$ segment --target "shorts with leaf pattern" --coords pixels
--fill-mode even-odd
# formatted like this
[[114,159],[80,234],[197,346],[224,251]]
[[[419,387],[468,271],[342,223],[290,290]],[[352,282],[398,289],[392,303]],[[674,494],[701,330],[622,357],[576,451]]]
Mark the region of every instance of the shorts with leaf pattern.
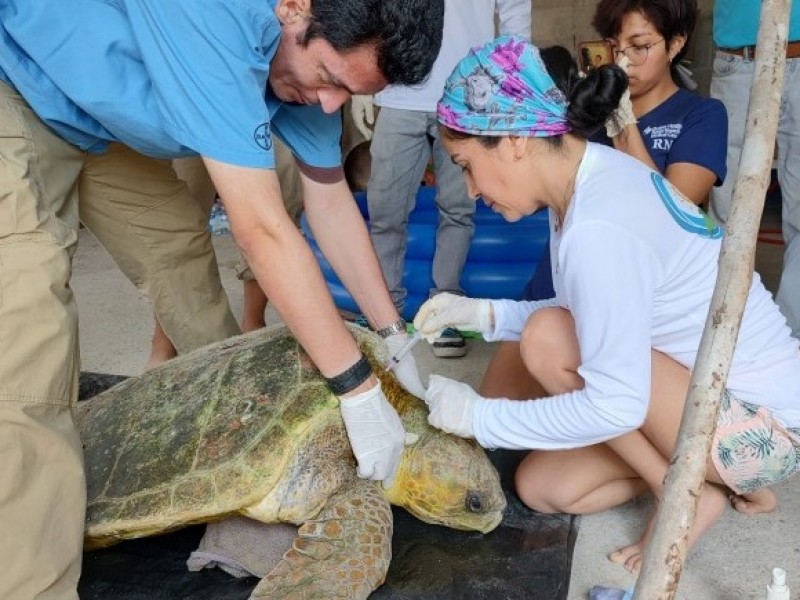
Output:
[[788,428],[779,423],[768,408],[751,404],[738,400],[726,390],[722,399],[716,432],[712,443],[711,458],[723,482],[737,494],[747,493],[777,483],[800,470],[800,428]]

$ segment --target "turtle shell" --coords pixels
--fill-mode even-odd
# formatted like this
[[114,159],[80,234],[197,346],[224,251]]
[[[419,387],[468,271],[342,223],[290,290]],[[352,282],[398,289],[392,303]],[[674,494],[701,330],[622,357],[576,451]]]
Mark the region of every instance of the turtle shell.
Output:
[[[278,326],[214,344],[173,360],[159,368],[127,380],[79,406],[78,422],[84,444],[88,491],[86,537],[88,546],[106,545],[120,539],[163,532],[192,523],[219,519],[259,502],[286,477],[287,469],[298,450],[308,450],[318,432],[335,426],[343,432],[337,397],[331,392],[312,361],[286,327]],[[374,361],[385,362],[387,350],[378,336],[365,330],[352,328],[363,351]],[[354,471],[352,455],[342,432],[340,447],[349,471]]]

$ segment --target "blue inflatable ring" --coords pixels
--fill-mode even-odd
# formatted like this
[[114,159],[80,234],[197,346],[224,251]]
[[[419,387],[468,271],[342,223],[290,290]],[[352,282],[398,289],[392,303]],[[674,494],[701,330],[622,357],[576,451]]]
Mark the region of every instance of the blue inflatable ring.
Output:
[[[483,202],[478,202],[475,215],[475,231],[460,282],[466,294],[472,297],[518,299],[536,267],[549,236],[547,211],[543,210],[511,224],[489,209]],[[428,298],[429,290],[434,287],[431,275],[438,215],[434,199],[435,187],[420,186],[415,207],[409,215],[407,248],[403,281],[408,293],[403,317],[411,320],[421,304]],[[304,215],[301,221],[302,228],[320,265],[324,277],[337,307],[352,312],[360,312],[318,247]],[[360,191],[355,196],[361,215],[369,222],[366,194]]]

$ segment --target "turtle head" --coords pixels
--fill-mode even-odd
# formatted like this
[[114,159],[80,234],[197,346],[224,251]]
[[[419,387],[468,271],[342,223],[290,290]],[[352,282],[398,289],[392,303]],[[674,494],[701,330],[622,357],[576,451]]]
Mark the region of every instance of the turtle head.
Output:
[[351,326],[351,330],[360,342],[362,349],[372,360],[375,371],[381,381],[385,395],[397,411],[407,431],[418,435],[419,439],[415,444],[405,447],[394,485],[384,493],[391,504],[403,507],[422,521],[463,530],[491,531],[500,523],[506,504],[498,473],[482,448],[473,440],[466,440],[431,427],[427,422],[428,411],[423,402],[402,388],[393,375],[382,368],[389,354],[382,340],[373,333]]
[[506,502],[497,472],[484,451],[476,442],[460,438],[433,428],[425,423],[423,432],[419,427],[408,428],[420,436],[418,442],[404,449],[403,456],[394,485],[385,493],[390,502],[403,507],[422,521],[463,530],[475,530],[486,533],[494,529],[501,521]]

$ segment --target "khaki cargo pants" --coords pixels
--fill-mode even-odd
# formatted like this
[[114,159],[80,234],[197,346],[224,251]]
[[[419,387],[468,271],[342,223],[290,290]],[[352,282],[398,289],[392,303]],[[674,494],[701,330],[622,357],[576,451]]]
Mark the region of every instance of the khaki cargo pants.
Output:
[[77,244],[78,213],[76,184],[85,155],[57,137],[35,117],[22,99],[7,86],[0,82],[0,532],[0,598],[12,600],[43,599],[64,600],[77,598],[76,588],[80,572],[85,500],[85,485],[80,441],[72,420],[71,406],[77,394],[78,368],[77,310],[69,283],[72,256]]
[[217,263],[207,226],[214,193],[201,158],[172,161],[144,157],[119,144],[111,144],[107,153],[87,157],[79,182],[80,219],[106,249],[126,276],[150,299],[162,328],[180,354],[240,333],[221,282]]
[[194,199],[169,162],[145,158],[118,144],[102,155],[87,155],[58,137],[42,123],[13,89],[0,82],[0,533],[0,599],[77,599],[76,587],[80,573],[85,492],[81,445],[70,413],[76,399],[79,367],[76,303],[69,285],[71,262],[77,243],[78,201],[81,197],[81,216],[131,280],[148,293],[158,307],[170,307],[157,314],[181,353],[239,332],[223,291],[207,227],[208,212]]

